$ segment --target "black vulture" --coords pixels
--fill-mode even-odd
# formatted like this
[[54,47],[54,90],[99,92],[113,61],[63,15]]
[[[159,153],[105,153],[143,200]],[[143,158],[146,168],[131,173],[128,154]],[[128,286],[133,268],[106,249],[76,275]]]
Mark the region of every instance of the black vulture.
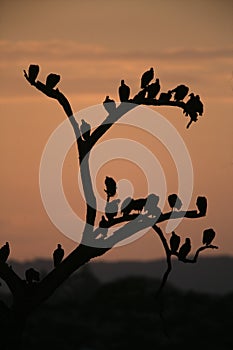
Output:
[[141,88],[143,89],[147,87],[150,82],[154,77],[154,71],[152,67],[151,66],[150,70],[147,71],[143,73],[142,77],[141,78]]
[[106,205],[105,210],[105,214],[108,220],[109,221],[113,220],[113,218],[117,215],[118,211],[118,206],[120,202],[120,201],[121,200],[117,199],[110,202],[107,202]]
[[147,98],[155,98],[159,92],[160,90],[160,83],[158,77],[153,84],[152,82],[149,86],[148,84],[147,91],[148,93]]
[[165,103],[165,102],[169,102],[172,96],[172,93],[170,89],[169,91],[165,93],[166,92],[162,92],[159,97],[159,101]]
[[39,66],[37,65],[32,64],[29,66],[28,73],[28,78],[30,82],[35,82],[36,79],[39,73]]
[[81,124],[80,128],[83,139],[86,141],[90,138],[90,135],[91,125],[87,123],[84,119],[81,119],[82,124]]
[[185,242],[180,248],[179,253],[178,251],[178,256],[179,260],[184,260],[191,250],[191,242],[190,238],[186,238],[185,241]]
[[180,210],[182,206],[182,202],[178,196],[176,195],[178,194],[172,194],[168,196],[168,202],[170,206],[172,209],[173,210],[174,208],[178,210]]
[[200,97],[201,96],[197,95],[195,97],[195,111],[198,112],[198,113],[201,117],[203,114],[204,107],[202,101],[201,103]]
[[53,257],[54,267],[57,267],[61,262],[64,256],[64,250],[61,245],[62,244],[58,244],[56,249],[55,249],[53,253]]
[[199,210],[200,214],[205,215],[207,207],[207,201],[206,197],[199,196],[196,201],[196,204]]
[[125,80],[121,80],[121,85],[118,90],[119,92],[119,97],[121,102],[127,102],[129,99],[130,94],[130,90],[129,86],[126,85],[124,81]]
[[122,216],[126,216],[129,215],[132,210],[133,210],[132,205],[134,200],[130,197],[128,197],[122,202],[121,207],[121,213],[124,215]]
[[33,268],[30,268],[26,270],[25,273],[26,280],[28,284],[32,284],[33,281],[37,281],[36,282],[40,281],[40,273]]
[[137,95],[134,96],[133,101],[138,104],[143,103],[146,96],[147,91],[146,89],[142,89],[144,90],[139,91]]
[[113,178],[106,176],[105,181],[106,189],[104,190],[107,194],[107,202],[109,201],[110,197],[113,197],[116,193],[116,188],[117,188],[115,180]]
[[4,263],[6,262],[8,258],[10,253],[10,249],[9,244],[7,241],[0,249],[0,263]]
[[170,239],[170,243],[171,253],[176,253],[179,247],[180,243],[180,236],[176,235],[174,231],[173,230],[172,235]]
[[103,103],[104,107],[109,114],[115,111],[116,109],[116,104],[114,100],[109,98],[109,96],[106,96],[106,97]]
[[189,89],[186,85],[180,84],[182,85],[179,85],[175,88],[172,90],[171,91],[172,93],[175,92],[174,96],[174,100],[178,101],[182,101],[188,93]]
[[207,229],[203,231],[203,237],[202,242],[203,244],[208,246],[209,245],[210,245],[213,240],[215,236],[215,231],[212,229]]
[[47,76],[46,81],[46,86],[51,89],[52,89],[57,85],[60,80],[60,76],[54,73],[51,73]]
[[185,106],[184,112],[185,116],[190,116],[190,120],[186,127],[188,129],[192,122],[196,122],[197,120],[198,114],[201,115],[203,114],[203,105],[198,94],[196,97],[192,92],[189,96],[190,97]]

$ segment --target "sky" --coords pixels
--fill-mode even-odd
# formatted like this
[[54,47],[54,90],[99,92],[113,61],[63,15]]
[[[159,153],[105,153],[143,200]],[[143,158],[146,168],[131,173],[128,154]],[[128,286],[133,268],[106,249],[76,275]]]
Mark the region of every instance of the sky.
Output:
[[[44,81],[49,72],[59,73],[62,77],[58,87],[68,98],[75,113],[85,108],[102,103],[106,95],[118,100],[117,92],[120,80],[124,79],[131,88],[132,94],[138,91],[140,78],[143,72],[153,66],[164,92],[182,83],[201,96],[204,105],[204,116],[187,130],[187,122],[180,109],[162,107],[158,110],[176,129],[185,142],[192,161],[194,174],[193,194],[189,208],[194,209],[197,195],[205,195],[208,199],[208,211],[206,217],[196,220],[183,220],[176,231],[183,239],[187,236],[191,237],[194,251],[200,243],[202,231],[206,228],[213,227],[217,234],[215,244],[219,245],[219,250],[206,252],[206,256],[233,255],[232,210],[233,140],[232,136],[233,54],[232,36],[233,32],[232,16],[233,2],[229,0],[218,1],[162,0],[108,1],[50,0],[46,1],[0,0],[0,52],[1,84],[0,88],[1,122],[1,176],[0,244],[10,241],[12,259],[27,260],[39,257],[50,257],[58,242],[62,244],[67,255],[77,244],[62,234],[54,225],[44,209],[40,194],[39,170],[42,153],[50,136],[66,117],[61,107],[54,101],[41,94],[27,83],[22,72],[32,63],[40,65],[40,80]],[[151,136],[137,130],[115,125],[102,140],[124,137],[141,143],[159,159],[166,177],[168,194],[177,191],[177,179],[176,168],[166,150]],[[103,184],[106,174],[114,175],[117,181],[127,179],[135,185],[135,197],[145,196],[145,173],[133,163],[119,160],[105,161],[103,152],[103,165],[98,171],[96,185],[100,197],[104,198]],[[135,242],[122,247],[115,248],[103,256],[100,260],[149,260],[164,257],[163,249],[156,236],[151,231]],[[84,216],[84,205],[77,183],[77,151],[73,146],[65,159],[62,176],[65,195],[73,210],[80,216]],[[104,113],[98,117],[102,122]]]

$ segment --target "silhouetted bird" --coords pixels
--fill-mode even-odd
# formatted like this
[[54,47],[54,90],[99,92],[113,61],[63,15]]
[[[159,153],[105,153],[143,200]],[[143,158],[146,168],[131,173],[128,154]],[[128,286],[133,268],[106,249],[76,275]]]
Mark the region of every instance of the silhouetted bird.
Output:
[[51,73],[47,76],[46,81],[46,85],[47,87],[52,89],[57,85],[60,80],[60,76],[56,74],[52,73]]
[[179,197],[175,194],[172,194],[168,196],[168,202],[170,206],[172,209],[173,210],[174,208],[178,210],[180,210],[182,206],[182,202]]
[[28,78],[30,82],[35,82],[36,79],[39,73],[39,67],[38,65],[34,65],[32,63],[29,67],[28,72]]
[[134,200],[134,198],[131,203],[132,210],[138,211],[139,214],[143,209],[146,203],[147,199],[141,198],[142,199],[138,199]]
[[192,92],[189,96],[190,97],[185,106],[184,112],[183,112],[186,116],[190,116],[190,121],[186,127],[188,129],[192,122],[196,122],[197,120],[198,114],[201,115],[203,114],[203,105],[198,94],[196,97]]
[[130,90],[129,86],[127,86],[124,82],[124,80],[121,80],[121,87],[120,85],[118,92],[119,90],[119,97],[121,102],[127,102],[129,99],[130,94]]
[[196,113],[197,111],[199,115],[202,116],[203,114],[204,107],[202,101],[201,103],[200,97],[201,96],[197,95],[195,97],[195,107]]
[[212,229],[207,229],[203,231],[203,236],[202,243],[208,246],[209,245],[210,245],[213,240],[215,236],[215,231]]
[[104,190],[107,194],[107,202],[109,202],[110,197],[113,197],[116,193],[116,183],[114,179],[110,177],[106,176],[105,181],[106,189]]
[[158,78],[157,80],[156,78],[155,83],[150,83],[152,84],[148,85],[147,90],[148,93],[147,98],[155,98],[159,92],[160,90],[160,83]]
[[8,258],[10,253],[10,249],[9,244],[7,241],[0,249],[0,263],[4,263],[6,262]]
[[151,69],[143,73],[142,77],[141,78],[141,88],[143,89],[147,87],[147,86],[154,77],[154,72],[153,68],[149,68]]
[[110,202],[107,202],[106,205],[105,210],[105,214],[108,219],[108,221],[114,220],[112,219],[117,215],[118,211],[118,206],[120,202],[120,201],[121,200],[117,199]]
[[26,280],[28,284],[32,284],[34,280],[35,281],[37,282],[40,281],[40,273],[33,268],[30,268],[26,270],[25,273]]
[[128,197],[122,202],[121,207],[121,213],[124,215],[122,216],[126,216],[129,215],[132,210],[133,210],[132,206],[133,200],[131,197]]
[[178,85],[177,87],[170,91],[173,92],[171,93],[175,92],[174,96],[174,100],[178,101],[182,101],[188,93],[189,89],[188,87],[182,84],[183,85]]
[[203,197],[199,196],[196,201],[196,204],[199,210],[200,214],[204,214],[203,215],[206,213],[207,205],[207,201],[206,197]]
[[180,248],[179,253],[178,251],[178,256],[179,260],[184,260],[187,256],[191,250],[191,241],[188,237],[187,239],[186,237],[185,242]]
[[171,253],[176,253],[179,247],[180,243],[180,236],[176,235],[174,231],[173,230],[172,235],[170,239],[170,243]]
[[55,249],[53,253],[53,257],[54,267],[57,267],[61,262],[64,256],[64,250],[61,245],[62,244],[58,244],[56,249]]
[[144,208],[148,215],[154,216],[152,217],[160,216],[161,212],[160,208],[158,206],[159,198],[160,197],[154,194],[149,194],[151,195],[148,195]]
[[133,101],[138,104],[143,103],[146,96],[147,91],[146,89],[142,89],[144,90],[139,91],[137,95],[134,96]]
[[91,125],[87,123],[84,119],[81,119],[82,124],[81,124],[80,128],[82,136],[86,142],[90,137],[90,135]]
[[104,107],[109,114],[115,111],[116,109],[116,104],[114,100],[109,98],[109,96],[106,96],[106,97],[103,103]]
[[162,92],[159,97],[159,101],[164,103],[169,102],[172,96],[172,93],[170,89],[169,91],[165,93],[166,92]]

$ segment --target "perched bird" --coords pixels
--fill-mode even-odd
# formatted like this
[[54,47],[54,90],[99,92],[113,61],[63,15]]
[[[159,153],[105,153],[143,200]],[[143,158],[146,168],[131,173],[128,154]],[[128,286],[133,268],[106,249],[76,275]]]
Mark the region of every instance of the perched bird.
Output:
[[82,124],[81,124],[80,128],[83,139],[86,141],[90,138],[90,135],[91,125],[87,123],[84,119],[81,119]]
[[129,215],[132,210],[133,210],[132,205],[132,204],[134,200],[130,197],[128,197],[122,202],[121,207],[121,213],[124,215],[122,216],[126,216]]
[[109,96],[106,96],[106,97],[103,103],[104,107],[109,114],[115,111],[116,109],[116,104],[114,100],[109,98]]
[[161,212],[160,208],[158,206],[159,198],[160,197],[154,194],[149,194],[146,200],[146,202],[144,208],[145,212],[147,212],[147,214],[153,216],[153,217],[160,216]]
[[147,199],[142,198],[140,199],[132,200],[131,205],[132,210],[138,211],[139,214],[143,209],[146,203]]
[[117,188],[115,180],[113,178],[106,176],[105,181],[106,189],[104,190],[107,194],[107,202],[109,202],[110,197],[113,197],[116,193],[116,188]]
[[203,236],[202,243],[207,246],[210,245],[213,240],[215,236],[215,231],[212,229],[207,229],[203,231]]
[[138,104],[143,103],[147,93],[147,91],[148,90],[144,89],[140,91],[139,91],[137,95],[134,96],[133,101]]
[[4,263],[6,262],[8,258],[10,253],[10,249],[9,244],[7,241],[0,249],[0,263]]
[[170,243],[171,253],[176,253],[179,247],[180,243],[180,236],[176,235],[174,231],[173,230],[172,235],[170,239]]
[[166,92],[162,92],[159,97],[159,101],[165,103],[165,102],[169,102],[172,96],[172,94],[171,90],[167,90],[169,91],[165,93]]
[[36,79],[39,73],[39,66],[37,65],[32,64],[29,66],[28,73],[28,78],[30,82],[35,82]]
[[119,93],[119,97],[121,102],[127,102],[129,99],[130,94],[130,90],[129,86],[126,85],[124,81],[125,80],[121,80],[121,84],[118,90]]
[[108,220],[108,221],[112,221],[115,216],[117,215],[118,211],[118,206],[120,202],[120,201],[121,200],[117,199],[110,202],[107,202],[106,205],[105,210],[105,214]]
[[175,93],[174,96],[174,100],[177,101],[182,101],[188,93],[189,89],[188,87],[182,84],[183,85],[179,85],[170,92]]
[[46,86],[51,89],[52,89],[57,85],[60,80],[60,76],[56,74],[52,73],[51,73],[47,76],[46,81]]
[[202,116],[203,114],[204,108],[203,104],[200,99],[200,97],[201,96],[197,95],[195,97],[195,107],[196,113],[197,111],[199,115]]
[[172,209],[173,211],[174,209],[174,208],[178,210],[180,210],[182,206],[182,202],[179,197],[175,194],[172,194],[168,196],[168,202],[170,206]]
[[199,196],[196,201],[196,204],[199,210],[200,214],[205,215],[206,213],[207,205],[207,201],[206,197]]
[[25,273],[26,280],[28,284],[32,284],[34,280],[35,281],[37,282],[40,281],[40,273],[33,268],[30,268],[26,270]]
[[64,250],[61,245],[62,244],[58,244],[56,249],[55,249],[53,253],[53,257],[54,267],[57,267],[61,262],[64,256]]
[[191,240],[188,238],[186,238],[185,241],[185,243],[181,246],[179,250],[178,255],[179,260],[184,260],[188,254],[191,250]]
[[147,91],[147,98],[150,98],[151,99],[156,97],[160,90],[160,83],[158,77],[153,84],[152,82],[149,86],[148,84]]
[[142,77],[141,78],[141,88],[143,89],[147,87],[147,86],[154,77],[154,70],[151,66],[150,70],[147,71],[143,73]]

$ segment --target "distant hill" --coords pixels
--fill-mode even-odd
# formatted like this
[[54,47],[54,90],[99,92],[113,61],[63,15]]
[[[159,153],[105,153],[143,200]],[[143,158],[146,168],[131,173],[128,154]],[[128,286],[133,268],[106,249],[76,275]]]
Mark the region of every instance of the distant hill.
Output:
[[[185,264],[175,260],[173,262],[173,269],[169,277],[169,282],[175,287],[184,291],[191,290],[195,292],[217,294],[222,295],[228,293],[233,292],[233,281],[232,277],[233,267],[233,257],[223,257],[200,258],[197,264]],[[146,261],[147,262],[139,261],[102,262],[93,262],[89,263],[89,267],[92,272],[99,281],[104,283],[113,281],[117,279],[132,276],[141,276],[160,279],[162,276],[166,268],[165,260],[161,259],[162,260]],[[52,262],[48,260],[37,259],[37,260],[22,263],[15,261],[11,261],[12,268],[22,277],[24,277],[24,271],[28,268],[32,266],[40,271],[43,278],[44,273],[52,269]],[[3,285],[2,290],[5,289]]]

